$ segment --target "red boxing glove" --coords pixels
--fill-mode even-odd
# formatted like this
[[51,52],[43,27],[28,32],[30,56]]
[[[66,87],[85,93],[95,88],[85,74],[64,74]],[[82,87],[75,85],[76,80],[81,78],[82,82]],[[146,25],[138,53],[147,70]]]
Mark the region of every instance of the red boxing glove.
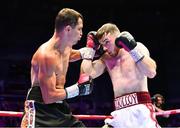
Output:
[[84,48],[79,49],[82,59],[91,60],[93,60],[95,53],[96,50],[99,45],[100,44],[96,41],[98,41],[95,36],[96,34],[96,32],[94,31],[92,31],[88,33],[87,38],[86,47]]
[[85,74],[81,74],[78,81],[79,93],[79,95],[88,95],[92,92],[93,88],[93,80],[89,75]]
[[100,44],[96,36],[96,33],[98,32],[94,31],[90,31],[87,36],[87,45],[86,46],[90,48],[94,48],[92,49],[96,50],[95,56],[98,57],[104,54],[105,52],[103,49],[102,45]]
[[89,75],[84,74],[80,74],[79,81],[78,79],[78,84],[85,83],[83,82],[89,81],[90,77]]
[[93,89],[93,80],[90,76],[85,74],[81,74],[77,83],[73,85],[66,88],[65,89],[66,93],[66,97],[67,99],[70,98],[77,96],[89,95],[92,91]]
[[96,37],[96,33],[98,32],[94,31],[90,31],[87,36],[87,45],[85,46],[95,49],[93,50],[97,50],[98,49],[100,44],[97,38]]

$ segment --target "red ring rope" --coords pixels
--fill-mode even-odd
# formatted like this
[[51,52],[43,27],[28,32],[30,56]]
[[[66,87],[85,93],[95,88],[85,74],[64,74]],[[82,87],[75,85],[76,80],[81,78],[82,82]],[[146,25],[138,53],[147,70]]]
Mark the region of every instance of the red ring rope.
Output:
[[[73,115],[76,117],[80,119],[89,120],[94,120],[94,119],[98,120],[102,120],[108,118],[112,118],[112,116],[100,115]],[[23,112],[6,111],[0,111],[0,118],[1,116],[6,117],[22,117],[23,113]],[[156,116],[161,116],[165,115],[178,114],[180,113],[180,109],[175,109],[171,110],[168,110],[160,112],[156,112]]]

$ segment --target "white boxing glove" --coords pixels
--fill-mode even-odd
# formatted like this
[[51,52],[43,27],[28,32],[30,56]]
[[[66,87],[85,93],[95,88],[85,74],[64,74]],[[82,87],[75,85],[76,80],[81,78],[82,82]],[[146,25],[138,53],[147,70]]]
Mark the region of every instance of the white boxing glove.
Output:
[[84,47],[84,48],[79,49],[82,59],[93,60],[95,54],[95,50],[92,48],[88,47]]

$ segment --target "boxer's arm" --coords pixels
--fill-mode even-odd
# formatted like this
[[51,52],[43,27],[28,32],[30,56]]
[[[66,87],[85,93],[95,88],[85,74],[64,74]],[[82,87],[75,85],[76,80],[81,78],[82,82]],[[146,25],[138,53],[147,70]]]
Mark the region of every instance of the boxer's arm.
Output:
[[87,38],[87,47],[79,49],[80,50],[75,50],[73,49],[71,50],[70,59],[69,58],[70,62],[72,62],[82,59],[86,59],[84,58],[89,59],[93,59],[95,52],[96,47],[100,46],[99,45],[98,41],[95,36],[96,32],[94,31],[92,31],[88,33]]
[[103,60],[102,59],[101,57],[100,59],[92,61],[93,60],[88,60],[84,59],[81,64],[81,71],[82,73],[86,73],[92,77],[93,78],[97,78],[98,77],[105,72],[106,67]]
[[72,49],[70,56],[70,62],[78,61],[78,60],[82,59],[81,56],[80,51],[78,50]]
[[131,56],[137,65],[140,71],[145,75],[150,78],[151,78],[155,77],[156,73],[156,64],[154,60],[150,57],[148,49],[141,43],[137,43],[134,38],[129,32],[125,31],[121,32],[120,36],[116,38],[115,43],[118,48],[123,48],[127,51],[128,51]]
[[[50,57],[41,61],[39,73],[39,77],[38,78],[40,83],[40,87],[42,92],[43,101],[47,104],[51,103],[55,103],[55,102],[64,100],[65,99],[72,98],[76,96],[79,96],[88,95],[92,92],[93,86],[93,80],[89,75],[83,74],[80,75],[78,82],[64,89],[64,85],[65,81],[63,83],[63,79],[58,80],[56,75],[55,74],[55,68],[54,64],[56,60],[54,58],[50,58]],[[62,76],[61,78],[64,78],[63,74],[58,74]]]
[[156,70],[157,66],[156,63],[150,56],[149,50],[141,43],[139,42],[137,46],[137,50],[141,52],[144,56],[144,58],[140,61],[136,63],[139,70],[145,75],[149,78],[154,78],[156,74]]
[[[64,100],[66,97],[66,93],[64,89],[64,85],[63,82],[59,83],[59,85],[57,85],[56,84],[55,68],[54,63],[55,63],[55,59],[51,58],[52,57],[47,57],[47,58],[40,61],[41,63],[39,65],[39,70],[38,79],[39,81],[42,94],[42,97],[45,104],[53,103],[57,101]],[[59,87],[57,89],[56,85],[57,86]]]
[[[81,54],[83,60],[81,64],[81,73],[85,73],[89,75],[93,78],[95,78],[99,76],[103,73],[105,69],[105,65],[103,61],[102,62],[103,54],[104,53],[101,49],[100,51],[100,44],[97,38],[96,37],[96,31],[90,31],[87,36],[86,48],[85,46],[85,48],[81,48],[80,50]],[[95,53],[98,53],[99,58],[101,55],[101,58],[97,60],[93,60]]]

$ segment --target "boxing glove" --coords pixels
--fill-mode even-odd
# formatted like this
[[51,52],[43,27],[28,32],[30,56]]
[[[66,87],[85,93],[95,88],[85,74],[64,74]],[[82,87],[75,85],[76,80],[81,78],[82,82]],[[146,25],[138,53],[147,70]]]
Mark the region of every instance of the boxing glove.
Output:
[[87,47],[94,48],[92,49],[96,50],[95,55],[97,57],[102,56],[105,52],[103,49],[103,47],[99,42],[96,36],[97,31],[96,33],[96,31],[91,31],[88,33],[87,40]]
[[69,87],[65,88],[66,93],[66,97],[67,99],[72,98],[76,96],[79,96],[88,95],[92,92],[93,88],[93,80],[90,76],[85,74],[81,74],[77,83]]
[[123,48],[130,53],[132,57],[136,63],[143,59],[144,57],[144,56],[139,50],[138,52],[136,45],[137,47],[137,43],[134,38],[129,32],[125,31],[123,32],[121,32],[120,36],[116,38],[115,43],[115,45],[119,48]]
[[94,56],[98,57],[104,54],[104,52],[103,48],[100,44],[97,38],[96,37],[96,31],[90,31],[87,35],[87,40],[86,47],[84,48],[82,48],[79,50],[81,54],[82,59],[92,60],[94,57]]
[[90,31],[87,35],[87,42],[86,46],[90,48],[94,48],[92,49],[97,50],[99,46],[99,42],[97,38],[96,37],[96,33],[98,32],[94,31]]

